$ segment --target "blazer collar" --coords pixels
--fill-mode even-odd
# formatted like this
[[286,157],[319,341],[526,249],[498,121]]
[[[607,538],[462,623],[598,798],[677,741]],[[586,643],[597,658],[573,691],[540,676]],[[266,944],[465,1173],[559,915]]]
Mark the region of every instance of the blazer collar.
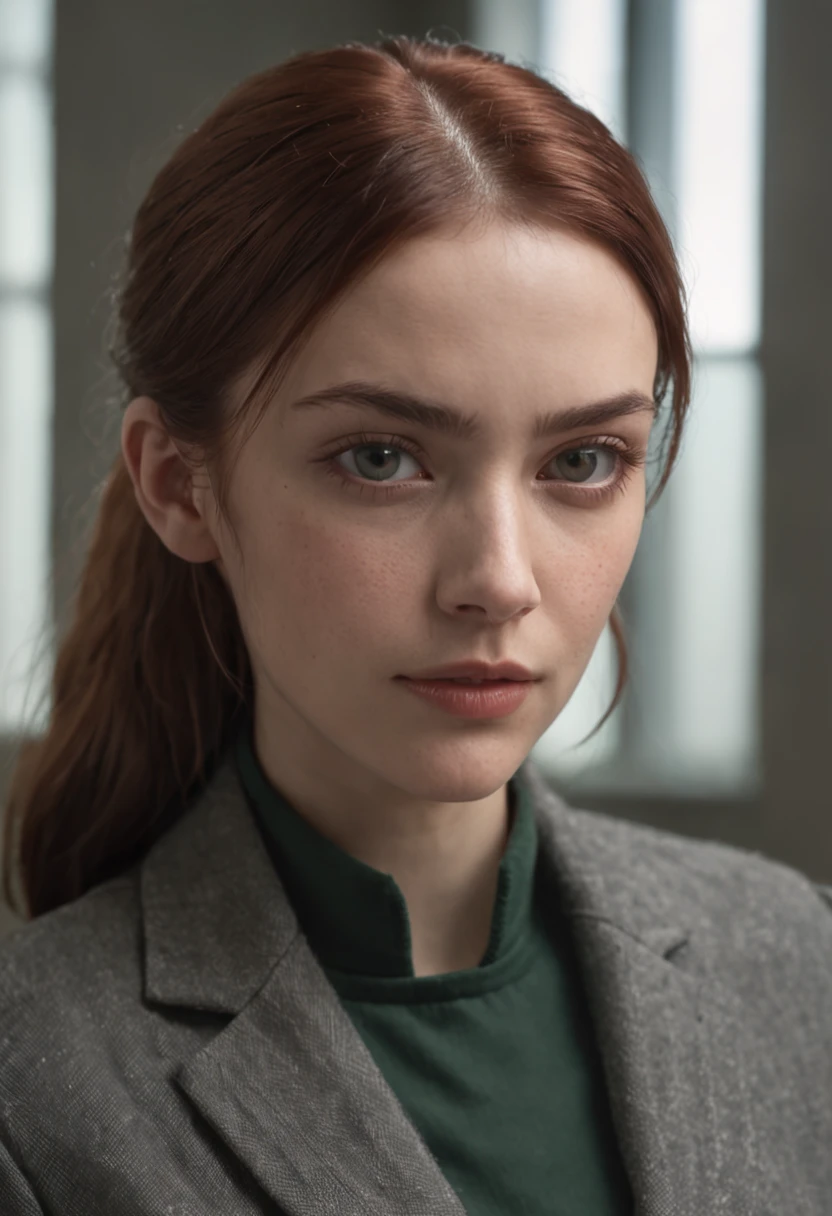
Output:
[[[464,1216],[464,1209],[377,1066],[305,940],[244,797],[231,757],[218,766],[202,793],[146,855],[140,877],[145,940],[144,992],[147,1001],[234,1015],[210,1042],[181,1064],[173,1079],[289,1215],[312,1211],[325,1216]],[[723,1210],[741,1216],[754,1189],[742,1139],[731,1144],[730,1170],[719,1149],[738,1119],[748,1116],[736,1086],[714,1066],[713,1049],[721,1060],[739,1059],[741,1026],[720,983],[676,965],[696,944],[696,924],[680,921],[679,869],[654,833],[596,813],[571,809],[552,790],[529,758],[517,772],[532,794],[539,831],[539,853],[570,920],[609,1090],[614,1122],[636,1202],[636,1216],[700,1216],[701,1212]]]

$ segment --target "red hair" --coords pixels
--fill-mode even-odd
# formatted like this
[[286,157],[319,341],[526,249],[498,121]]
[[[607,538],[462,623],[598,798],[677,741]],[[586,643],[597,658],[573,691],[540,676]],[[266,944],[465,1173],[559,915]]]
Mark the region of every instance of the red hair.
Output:
[[[404,242],[459,219],[567,228],[607,247],[641,286],[659,335],[655,399],[661,403],[672,386],[658,498],[676,460],[689,401],[691,358],[683,289],[672,244],[638,165],[597,118],[535,72],[467,44],[399,37],[299,54],[240,83],[179,147],[157,175],[134,219],[111,351],[127,400],[152,397],[172,438],[205,454],[224,515],[237,427],[254,427],[290,361],[316,322],[357,279]],[[250,701],[253,679],[233,600],[213,563],[189,564],[171,553],[144,519],[120,451],[103,487],[70,625],[59,647],[52,682],[52,708],[44,735],[23,744],[10,780],[4,836],[4,892],[11,905],[15,831],[24,916],[36,916],[67,901],[137,861],[204,783]],[[618,686],[601,726],[620,700],[628,668],[618,607],[610,619],[619,652]],[[257,382],[233,416],[227,405],[230,387],[252,365],[261,369]]]

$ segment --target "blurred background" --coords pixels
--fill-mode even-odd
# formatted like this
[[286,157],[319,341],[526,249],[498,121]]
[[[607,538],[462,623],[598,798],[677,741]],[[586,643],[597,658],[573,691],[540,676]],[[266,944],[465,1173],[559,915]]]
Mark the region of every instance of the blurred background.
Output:
[[18,740],[45,722],[55,634],[62,631],[96,507],[96,491],[119,446],[117,390],[105,351],[111,296],[133,214],[155,173],[180,141],[239,80],[297,51],[396,34],[470,41],[546,75],[599,115],[642,163],[677,246],[688,287],[696,362],[693,404],[681,459],[668,487],[650,514],[621,601],[631,659],[628,691],[602,732],[579,746],[607,708],[615,685],[614,645],[605,631],[574,698],[532,751],[552,783],[574,804],[763,852],[832,882],[829,757],[832,752],[832,419],[827,354],[832,338],[832,159],[828,134],[832,83],[825,49],[832,39],[832,6],[796,0],[307,0],[302,6],[274,0],[0,0],[0,804]]

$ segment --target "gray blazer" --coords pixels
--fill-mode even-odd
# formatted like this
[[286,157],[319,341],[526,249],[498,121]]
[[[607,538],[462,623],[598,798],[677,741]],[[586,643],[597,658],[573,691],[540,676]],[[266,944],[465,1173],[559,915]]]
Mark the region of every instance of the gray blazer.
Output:
[[[463,1207],[382,1075],[312,953],[267,854],[229,758],[183,815],[133,869],[17,930],[0,945],[0,1207],[3,1216],[277,1216],[463,1216]],[[602,1055],[620,1145],[641,1216],[830,1216],[832,1204],[832,890],[758,854],[691,840],[565,805],[529,759],[517,774],[533,794],[542,863],[559,887],[574,933]]]

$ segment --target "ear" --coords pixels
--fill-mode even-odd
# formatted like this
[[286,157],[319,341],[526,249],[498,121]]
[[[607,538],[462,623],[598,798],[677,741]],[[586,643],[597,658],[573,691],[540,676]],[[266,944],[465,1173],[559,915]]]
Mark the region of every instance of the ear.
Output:
[[164,424],[157,403],[148,397],[137,397],[130,402],[123,416],[121,432],[121,451],[132,481],[137,502],[145,518],[168,549],[177,556],[189,562],[205,562],[219,558],[220,551],[208,524],[205,493],[194,485],[193,470],[184,459]]

